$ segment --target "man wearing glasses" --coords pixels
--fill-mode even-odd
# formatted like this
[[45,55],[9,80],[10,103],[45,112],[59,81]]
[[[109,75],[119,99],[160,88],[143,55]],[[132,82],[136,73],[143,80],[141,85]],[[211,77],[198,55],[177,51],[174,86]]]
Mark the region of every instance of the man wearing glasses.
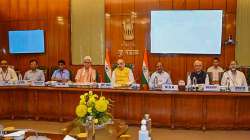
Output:
[[85,56],[83,62],[84,60],[84,67],[78,70],[76,75],[75,80],[78,83],[91,83],[96,82],[96,71],[93,67],[92,69],[92,60],[90,56]]
[[11,81],[16,81],[18,80],[16,72],[8,66],[8,62],[6,60],[2,60],[0,66],[0,81],[8,82]]
[[247,83],[245,76],[243,72],[237,70],[237,62],[235,61],[231,61],[230,63],[229,70],[224,73],[221,81],[221,85],[226,86],[227,86],[228,83],[229,85],[230,86],[246,86],[244,87],[248,86]]

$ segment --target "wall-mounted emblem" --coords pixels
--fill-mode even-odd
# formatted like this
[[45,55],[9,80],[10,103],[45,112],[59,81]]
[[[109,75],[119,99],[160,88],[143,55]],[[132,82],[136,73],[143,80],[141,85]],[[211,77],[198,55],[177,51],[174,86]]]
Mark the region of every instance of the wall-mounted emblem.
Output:
[[135,21],[131,20],[131,18],[126,18],[128,19],[124,19],[122,23],[123,27],[123,37],[124,41],[130,41],[134,40],[134,22]]

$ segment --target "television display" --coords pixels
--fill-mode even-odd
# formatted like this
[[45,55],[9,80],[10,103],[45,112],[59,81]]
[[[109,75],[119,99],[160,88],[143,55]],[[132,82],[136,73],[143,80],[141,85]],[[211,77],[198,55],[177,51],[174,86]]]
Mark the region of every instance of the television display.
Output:
[[221,54],[222,36],[223,12],[222,10],[164,10],[162,11],[151,11],[151,53],[156,53],[179,54]]
[[17,31],[10,31],[8,32],[9,42],[9,52],[12,54],[18,54],[35,53],[44,53],[45,51],[45,47],[44,30],[21,30]]

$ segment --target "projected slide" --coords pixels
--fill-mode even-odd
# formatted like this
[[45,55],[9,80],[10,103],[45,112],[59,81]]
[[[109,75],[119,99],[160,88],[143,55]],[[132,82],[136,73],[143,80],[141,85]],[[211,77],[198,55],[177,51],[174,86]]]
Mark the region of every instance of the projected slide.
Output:
[[9,49],[10,53],[18,54],[19,53],[44,53],[44,31],[42,30],[24,30],[22,31],[9,31]]
[[222,10],[186,10],[182,11],[151,11],[151,53],[160,53],[181,54],[220,54],[221,52],[222,24],[222,20],[223,14]]

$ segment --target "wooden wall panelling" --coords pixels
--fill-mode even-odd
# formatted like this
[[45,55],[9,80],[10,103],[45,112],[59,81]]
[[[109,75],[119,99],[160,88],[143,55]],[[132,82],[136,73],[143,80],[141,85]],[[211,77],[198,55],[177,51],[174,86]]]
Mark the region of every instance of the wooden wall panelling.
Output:
[[[165,71],[169,72],[169,73],[171,77],[172,82],[175,84],[179,83],[178,82],[178,80],[186,80],[186,71],[185,73],[186,69],[186,64],[185,66],[186,61],[186,57],[182,55],[165,55],[167,56],[162,56],[160,57],[160,61],[162,62],[165,69]],[[176,74],[177,73],[179,74]]]
[[[49,14],[48,11],[48,3],[49,5],[48,0],[36,0],[37,4],[37,9],[36,10],[38,17],[37,18],[47,19]],[[33,1],[35,0],[30,0]]]
[[[49,119],[58,120],[60,117],[60,109],[59,109],[61,105],[59,103],[59,96],[60,92],[56,91],[51,91],[41,90],[43,91],[39,91],[36,93],[38,97],[37,115],[39,118],[40,119]],[[48,97],[49,95],[49,99]]]
[[1,8],[0,11],[0,15],[1,19],[0,17],[0,22],[5,21],[7,21],[9,19],[10,13],[9,15],[10,7],[10,1],[8,0],[1,0],[0,3]]
[[123,41],[122,36],[122,17],[120,16],[111,15],[111,23],[110,21],[111,27],[111,54],[113,54],[109,57],[111,57],[111,62],[112,64],[117,62],[118,57],[119,58],[117,53],[119,52],[117,51],[122,49],[121,43],[122,44]]
[[[140,121],[144,116],[145,113],[144,110],[145,105],[144,101],[144,97],[138,94],[129,94],[131,95],[127,96],[128,100],[128,104],[127,107],[128,105],[127,112],[127,120],[130,120],[131,123],[136,124],[140,123]],[[134,114],[136,111],[136,115]]]
[[[228,13],[225,18],[226,25],[225,34],[226,39],[228,39],[229,35],[232,35],[234,40],[236,39],[236,15],[234,14]],[[227,45],[225,50],[225,60],[227,61],[225,61],[227,68],[230,62],[231,61],[235,59],[235,45]]]
[[228,0],[213,0],[213,9],[218,10],[218,9],[221,10],[225,11],[226,9],[226,4],[227,6],[226,1]]
[[0,94],[1,103],[0,112],[0,118],[3,119],[9,118],[13,115],[13,111],[12,108],[15,104],[14,103],[12,99],[11,101],[11,97],[13,93],[11,92],[13,91],[2,91],[1,89]]
[[10,19],[8,20],[18,20],[18,12],[16,11],[19,11],[19,0],[10,0]]
[[250,112],[249,108],[250,102],[246,100],[250,99],[248,98],[250,97],[238,97],[237,100],[238,105],[237,108],[238,106],[237,111],[237,113],[238,117],[237,115],[236,126],[238,126],[240,128],[245,128],[250,126],[250,116],[249,118]]
[[76,107],[79,103],[80,99],[80,95],[84,93],[80,92],[76,94],[72,94],[72,92],[70,91],[65,91],[63,92],[62,93],[62,102],[65,106],[67,108],[62,109],[62,113],[61,113],[63,117],[63,119],[68,120],[72,120],[76,117],[75,113],[75,109]]
[[[144,96],[144,105],[143,107],[144,113],[150,114],[150,116],[153,121],[152,120],[153,125],[162,126],[166,126],[170,127],[171,125],[171,105],[172,104],[171,95],[152,95],[154,94],[150,95]],[[157,122],[155,121],[153,120],[157,120]]]
[[178,10],[182,9],[181,10],[187,9],[186,8],[186,0],[173,0],[173,9]]
[[[70,65],[70,39],[69,32],[70,25],[68,24],[70,19],[69,11],[70,1],[68,0],[57,0],[53,1],[43,0],[4,0],[0,2],[1,8],[0,15],[5,15],[0,20],[0,25],[6,29],[1,29],[1,45],[8,50],[7,30],[39,28],[45,29],[46,33],[46,54],[24,55],[20,56],[7,54],[8,55],[1,55],[0,58],[8,59],[10,63],[14,65],[24,73],[28,68],[28,61],[33,58],[39,59],[41,65],[47,66],[49,67],[57,64],[58,59],[64,58],[69,67],[75,74],[77,69],[82,66],[74,66]],[[135,47],[128,47],[128,49],[139,49],[142,54],[146,45],[150,49],[150,39],[149,35],[150,27],[150,10],[169,9],[223,9],[225,13],[225,17],[223,31],[223,39],[227,39],[228,35],[231,34],[235,37],[235,24],[236,16],[235,16],[237,1],[235,0],[170,0],[119,0],[105,0],[105,11],[111,14],[109,19],[106,18],[106,47],[110,47],[111,63],[115,63],[118,57],[116,53],[120,49],[125,49],[121,45],[123,41],[122,32],[122,20],[128,17],[122,14],[134,11],[138,14],[135,18],[135,40],[132,42],[135,43]],[[217,55],[211,55],[207,56],[201,55],[169,55],[149,54],[149,68],[151,72],[154,72],[156,61],[162,61],[166,67],[171,73],[173,81],[176,81],[180,79],[186,79],[186,72],[192,70],[193,68],[192,64],[195,59],[200,59],[204,61],[204,69],[208,67],[211,63],[212,58]],[[138,56],[125,56],[125,60],[135,64],[135,79],[140,83],[141,75],[142,55]],[[222,65],[227,66],[230,60],[234,59],[234,50],[235,46],[227,46],[222,48],[222,53],[220,56]],[[103,66],[95,66],[100,72],[103,78]],[[58,17],[63,17],[64,21],[63,23],[58,21]],[[148,40],[143,40],[147,34],[148,36]],[[147,24],[141,24],[141,22],[147,22]],[[177,68],[175,64],[179,64]]]
[[[235,98],[231,97],[222,97],[218,98],[211,96],[207,98],[207,125],[206,123],[207,128],[217,128],[230,127],[230,128],[234,127],[234,124],[230,123],[235,121],[236,101]],[[223,119],[220,117],[223,116]]]
[[230,13],[234,13],[235,14],[236,13],[237,5],[237,0],[227,0],[227,4],[226,2],[227,6],[226,5],[227,8],[227,12]]
[[[132,20],[133,23],[135,21],[135,17],[131,15],[134,11],[135,9],[134,4],[134,0],[122,0],[121,6],[122,8],[120,17],[121,15],[122,19],[121,24],[121,28],[120,32],[123,33],[123,22],[127,20]],[[136,44],[135,44],[134,40],[128,41],[123,40],[123,36],[122,34],[122,38],[121,49],[124,50],[134,50],[136,48]],[[130,64],[134,64],[135,69],[136,69],[135,72],[138,68],[137,67],[139,66],[135,65],[135,59],[133,55],[126,55],[125,53],[122,57],[125,61],[126,63]],[[136,81],[136,76],[135,79]]]
[[128,110],[128,98],[126,98],[127,96],[127,94],[123,94],[123,95],[115,93],[110,93],[109,98],[110,96],[110,99],[114,101],[113,104],[112,111],[111,111],[114,118],[118,118],[123,120],[127,120],[128,111],[132,111],[133,113],[133,110]]
[[149,52],[149,40],[148,42],[149,36],[148,30],[149,24],[149,20],[147,15],[143,14],[138,14],[138,15],[135,19],[135,25],[134,23],[135,31],[134,29],[135,41],[134,39],[135,45],[135,50],[139,50],[139,55],[135,55],[135,60],[134,64],[135,64],[137,69],[138,70],[134,71],[134,76],[135,74],[137,78],[137,82],[141,81],[142,71],[142,62],[144,54],[145,49],[146,47],[148,54]]
[[188,128],[192,127],[201,128],[203,123],[202,124],[203,118],[203,97],[201,96],[192,96],[178,95],[174,97],[174,101],[175,105],[174,108],[175,112],[174,117],[174,122],[175,126],[184,126]]
[[8,57],[8,56],[4,50],[8,51],[7,50],[8,42],[8,36],[6,35],[7,33],[8,27],[9,29],[9,24],[7,22],[3,22],[1,23],[0,24],[0,28],[1,26],[0,31],[0,40],[1,46],[0,55],[0,59],[7,59]]
[[173,0],[159,0],[159,9],[165,10],[172,9],[173,9]]
[[27,109],[28,106],[26,105],[28,105],[27,100],[27,94],[25,94],[25,91],[27,90],[21,90],[17,92],[15,91],[11,91],[13,92],[12,95],[13,93],[12,97],[14,98],[12,98],[14,102],[12,103],[14,104],[13,107],[13,113],[15,117],[20,118],[24,118],[28,117],[25,115],[28,114]]
[[213,9],[213,0],[200,0],[200,9]]
[[200,7],[200,0],[186,0],[186,9],[190,10],[195,9],[193,10],[198,10]]
[[[39,7],[38,2],[40,0],[28,0],[27,3],[28,8],[26,9],[28,9],[28,13],[27,16],[28,20],[36,19],[40,18],[38,15],[39,8],[38,5]],[[44,3],[46,3],[45,1]]]
[[27,107],[27,112],[29,112],[25,115],[27,115],[27,118],[36,119],[36,116],[38,116],[37,108],[38,106],[38,96],[37,91],[27,90],[26,90],[24,94],[26,94],[26,98],[27,96],[25,103],[26,101]]
[[18,12],[19,10],[18,15],[18,20],[23,20],[28,18],[28,12],[30,5],[29,4],[31,3],[28,3],[28,0],[18,0],[18,8],[19,8]]
[[[149,113],[153,121],[153,125],[158,126],[162,126],[174,128],[196,128],[219,129],[245,129],[249,128],[250,116],[249,106],[250,94],[248,93],[221,93],[201,92],[203,93],[195,92],[166,92],[166,94],[162,94],[162,91],[133,91],[123,90],[101,89],[92,89],[95,93],[109,97],[114,101],[111,111],[114,117],[120,119],[124,120],[129,124],[139,124],[142,117],[145,113]],[[78,104],[80,99],[79,98],[82,93],[88,92],[89,89],[67,88],[60,88],[46,87],[42,88],[32,87],[0,87],[0,100],[2,104],[0,107],[0,118],[31,118],[51,120],[71,120],[75,118],[75,108]]]

